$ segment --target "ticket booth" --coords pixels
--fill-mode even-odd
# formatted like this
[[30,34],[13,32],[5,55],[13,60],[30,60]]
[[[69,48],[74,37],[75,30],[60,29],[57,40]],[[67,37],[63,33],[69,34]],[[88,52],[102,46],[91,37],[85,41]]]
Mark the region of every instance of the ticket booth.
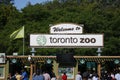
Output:
[[[67,72],[68,78],[68,80],[75,80],[75,75],[78,73],[76,72],[80,70],[82,71],[83,69],[83,72],[87,70],[95,70],[101,78],[101,70],[105,68],[105,64],[107,64],[106,69],[108,65],[108,67],[112,70],[112,67],[115,67],[120,68],[120,56],[74,56],[75,61],[76,59],[76,64],[75,62],[74,66],[68,63],[64,63],[66,62],[65,60],[61,62],[59,62],[57,61],[57,57],[55,56],[7,56],[5,60],[5,61],[4,63],[4,59],[0,57],[0,80],[6,80],[7,77],[9,72],[11,69],[10,65],[10,61],[16,62],[13,60],[19,60],[17,61],[21,62],[22,67],[27,68],[29,72],[29,79],[32,80],[32,76],[34,72],[36,72],[37,69],[40,68],[43,70],[44,70],[46,66],[46,68],[51,68],[52,70],[55,74],[57,78],[60,78],[63,73],[63,72]],[[61,59],[63,60],[64,59],[60,58]],[[112,65],[112,66],[109,65],[113,64]],[[108,62],[113,62],[111,63]]]

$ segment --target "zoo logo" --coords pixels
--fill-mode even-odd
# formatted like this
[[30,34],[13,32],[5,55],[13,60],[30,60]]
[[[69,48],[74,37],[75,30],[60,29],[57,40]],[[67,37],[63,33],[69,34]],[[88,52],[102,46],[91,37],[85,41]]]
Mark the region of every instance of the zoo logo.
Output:
[[45,36],[38,36],[36,40],[37,42],[40,46],[44,46],[46,44],[47,40]]

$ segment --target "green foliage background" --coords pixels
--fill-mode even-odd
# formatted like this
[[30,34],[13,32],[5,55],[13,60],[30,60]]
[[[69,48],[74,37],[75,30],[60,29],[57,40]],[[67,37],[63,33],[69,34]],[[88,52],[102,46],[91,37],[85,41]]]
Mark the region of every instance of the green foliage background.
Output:
[[[0,3],[0,33],[1,31],[0,38],[0,50],[1,54],[3,52],[7,54],[8,55],[12,55],[13,52],[18,52],[20,56],[21,55],[23,54],[22,51],[23,46],[22,43],[22,39],[18,39],[11,41],[10,38],[10,34],[14,31],[18,29],[24,25],[25,27],[25,55],[29,55],[31,54],[30,52],[31,48],[29,46],[29,35],[33,33],[38,33],[49,34],[49,24],[53,24],[54,25],[60,23],[67,23],[84,24],[83,30],[84,34],[88,33],[91,34],[98,33],[96,34],[103,33],[104,35],[104,46],[102,49],[102,55],[107,56],[120,56],[120,48],[119,50],[120,44],[120,7],[119,5],[120,1],[118,0],[71,0],[54,0],[52,1],[51,1],[39,4],[31,5],[31,3],[30,3],[24,8],[20,10],[17,10],[16,7],[13,6],[13,4],[8,4]],[[36,51],[38,51],[34,54],[39,55],[56,55],[56,53],[62,53],[71,52],[75,54],[76,55],[88,56],[97,55],[97,48],[50,48],[37,48]]]

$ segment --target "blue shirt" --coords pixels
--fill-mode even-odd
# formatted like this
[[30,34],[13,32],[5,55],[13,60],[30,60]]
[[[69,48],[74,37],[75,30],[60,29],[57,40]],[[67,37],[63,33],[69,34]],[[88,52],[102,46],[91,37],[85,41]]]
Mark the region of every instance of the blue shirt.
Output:
[[44,76],[42,75],[37,75],[33,77],[33,80],[44,80]]
[[27,72],[23,72],[22,75],[23,79],[22,77],[22,80],[29,80],[28,77],[28,76]]

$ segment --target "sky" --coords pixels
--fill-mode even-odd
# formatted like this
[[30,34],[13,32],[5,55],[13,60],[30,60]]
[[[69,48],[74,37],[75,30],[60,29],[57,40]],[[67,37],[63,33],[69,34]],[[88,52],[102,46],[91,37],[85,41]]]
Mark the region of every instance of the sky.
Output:
[[29,1],[32,5],[33,5],[37,3],[41,3],[47,1],[51,1],[49,0],[14,0],[15,2],[14,1],[14,6],[19,10],[25,7]]

